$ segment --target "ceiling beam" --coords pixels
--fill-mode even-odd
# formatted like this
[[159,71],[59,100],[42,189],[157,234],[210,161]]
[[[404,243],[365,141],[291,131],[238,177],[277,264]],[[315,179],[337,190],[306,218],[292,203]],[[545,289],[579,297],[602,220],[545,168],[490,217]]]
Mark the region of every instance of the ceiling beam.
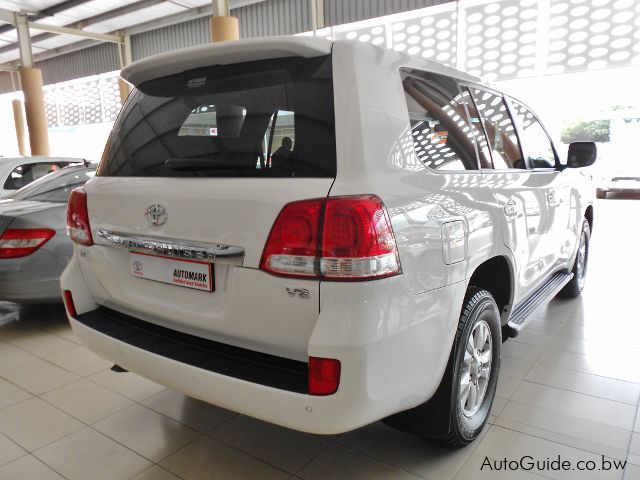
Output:
[[181,12],[176,13],[169,16],[155,19],[135,25],[129,27],[125,29],[126,34],[134,35],[161,28],[212,15],[213,9],[212,4],[197,7]]
[[[159,18],[128,27],[116,32],[120,35],[134,35],[164,27],[212,15],[213,11],[213,4],[208,4],[164,17]],[[111,18],[123,15],[152,5],[149,4],[161,3],[167,0],[142,0],[80,21],[69,25],[89,24],[86,22],[96,23],[107,20],[106,15],[112,15]],[[77,42],[52,49],[34,56],[34,61],[37,62],[91,47],[103,42],[91,39],[85,39]],[[230,5],[232,9],[240,8],[252,4],[261,3],[267,0],[230,0]],[[46,38],[50,38],[56,34],[45,33],[32,37],[32,43]],[[0,47],[0,53],[16,50],[18,45],[8,45]],[[14,67],[18,65],[20,61],[16,60],[0,66]],[[123,9],[131,9],[124,13]],[[102,17],[99,21],[96,17]],[[39,48],[35,44],[33,48]]]
[[[159,18],[128,27],[124,30],[126,34],[134,35],[161,28],[208,16],[215,15],[213,3],[202,6],[179,12],[163,18]],[[268,0],[229,0],[231,10],[258,3],[261,3]]]
[[[34,13],[35,14],[30,15],[30,19],[35,21],[58,14],[64,11],[89,2],[91,0],[66,0],[62,2],[51,6]],[[11,24],[0,26],[0,34],[5,33],[14,29],[14,22],[7,22]],[[22,12],[26,14],[31,12]],[[7,20],[1,19],[5,22]]]
[[0,21],[6,22],[10,24],[11,25],[4,25],[13,28],[15,28],[15,22],[16,24],[15,16],[15,12],[8,10],[0,8]]
[[86,31],[74,28],[55,26],[46,24],[29,22],[29,26],[33,29],[57,34],[70,35],[106,42],[117,43],[122,43],[123,39],[121,35],[105,34]]
[[15,13],[15,25],[18,36],[18,45],[20,53],[21,67],[32,68],[33,66],[33,57],[32,53],[30,32],[28,19],[26,14],[21,14]]
[[[75,28],[80,29],[95,24],[99,23],[146,8],[165,2],[167,0],[140,0],[117,8],[88,17],[63,26],[69,28]],[[32,44],[55,37],[56,33],[44,33],[31,37]],[[0,54],[14,50],[17,46],[13,45],[7,45],[0,47]]]

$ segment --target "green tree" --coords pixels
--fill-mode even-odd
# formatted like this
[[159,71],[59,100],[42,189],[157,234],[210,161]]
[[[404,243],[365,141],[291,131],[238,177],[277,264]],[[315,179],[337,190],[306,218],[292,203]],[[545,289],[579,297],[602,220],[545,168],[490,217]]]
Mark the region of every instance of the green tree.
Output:
[[566,144],[578,141],[605,142],[610,142],[610,120],[595,120],[593,121],[580,121],[568,126],[564,127],[561,132],[561,141]]

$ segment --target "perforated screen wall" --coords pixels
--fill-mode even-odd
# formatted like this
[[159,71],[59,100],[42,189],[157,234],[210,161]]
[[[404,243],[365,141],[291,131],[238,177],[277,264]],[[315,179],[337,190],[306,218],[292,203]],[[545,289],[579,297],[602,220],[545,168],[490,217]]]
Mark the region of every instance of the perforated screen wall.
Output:
[[114,121],[121,107],[118,86],[118,71],[110,73],[62,83],[50,85],[44,87],[46,113],[49,127],[56,127],[100,123]]

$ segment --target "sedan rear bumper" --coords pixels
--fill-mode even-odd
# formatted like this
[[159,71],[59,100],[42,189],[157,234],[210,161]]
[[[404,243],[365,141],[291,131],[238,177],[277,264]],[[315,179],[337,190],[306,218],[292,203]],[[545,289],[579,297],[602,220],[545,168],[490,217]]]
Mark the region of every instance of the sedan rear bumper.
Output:
[[7,281],[3,278],[0,282],[0,300],[18,303],[62,303],[61,293],[58,279],[38,281],[24,281],[26,282]]
[[19,303],[57,303],[62,301],[59,278],[70,257],[72,247],[68,239],[58,234],[46,246],[27,256],[16,258],[0,259],[0,300],[12,301]]

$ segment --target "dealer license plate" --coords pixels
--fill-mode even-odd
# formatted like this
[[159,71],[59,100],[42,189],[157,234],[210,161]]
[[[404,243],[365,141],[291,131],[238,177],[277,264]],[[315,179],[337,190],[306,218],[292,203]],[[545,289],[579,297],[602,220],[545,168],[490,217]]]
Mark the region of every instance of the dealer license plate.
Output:
[[214,288],[213,267],[211,263],[192,260],[186,260],[141,253],[130,252],[130,262],[131,274],[136,277],[184,287],[194,289],[213,292]]

